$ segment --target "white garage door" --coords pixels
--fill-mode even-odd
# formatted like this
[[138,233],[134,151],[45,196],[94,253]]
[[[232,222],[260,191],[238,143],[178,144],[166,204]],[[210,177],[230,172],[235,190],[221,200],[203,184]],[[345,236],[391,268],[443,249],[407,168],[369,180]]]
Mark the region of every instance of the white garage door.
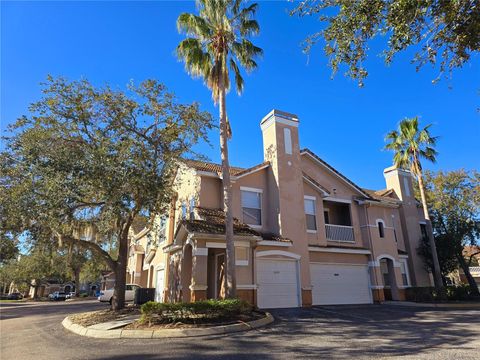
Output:
[[260,308],[278,308],[299,307],[299,289],[298,282],[297,261],[293,260],[263,259],[257,259],[257,306]]
[[164,271],[163,269],[161,270],[157,270],[156,274],[156,278],[155,297],[155,301],[158,302],[163,302],[164,282]]
[[371,293],[369,286],[369,280],[368,267],[365,265],[346,265],[318,264],[312,263],[310,266],[312,286],[312,297],[313,305],[350,304],[363,304],[372,302]]

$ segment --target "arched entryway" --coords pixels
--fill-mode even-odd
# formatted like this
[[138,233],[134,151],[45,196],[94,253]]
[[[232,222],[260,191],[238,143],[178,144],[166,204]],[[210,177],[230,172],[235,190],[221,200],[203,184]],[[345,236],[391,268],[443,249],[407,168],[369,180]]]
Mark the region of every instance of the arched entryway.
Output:
[[396,300],[394,301],[400,300],[398,288],[395,271],[395,260],[387,257],[379,258],[380,270],[382,275],[384,296],[385,300]]
[[182,296],[182,302],[191,302],[191,294],[190,287],[192,279],[192,247],[190,244],[186,244],[183,250],[183,256],[181,266],[181,274]]

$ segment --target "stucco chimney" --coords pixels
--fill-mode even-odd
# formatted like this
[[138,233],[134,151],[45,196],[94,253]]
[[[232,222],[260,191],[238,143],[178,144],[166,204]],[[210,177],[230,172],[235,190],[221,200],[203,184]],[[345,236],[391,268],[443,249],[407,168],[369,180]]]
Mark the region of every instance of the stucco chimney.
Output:
[[407,205],[415,205],[415,199],[411,172],[407,170],[397,168],[396,166],[392,166],[384,169],[384,175],[387,189],[393,189],[397,196]]

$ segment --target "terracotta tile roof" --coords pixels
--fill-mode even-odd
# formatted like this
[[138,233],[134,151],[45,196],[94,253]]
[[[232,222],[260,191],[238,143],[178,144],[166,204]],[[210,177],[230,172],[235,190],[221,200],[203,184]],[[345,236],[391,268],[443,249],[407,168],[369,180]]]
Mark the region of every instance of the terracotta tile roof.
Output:
[[363,189],[361,188],[333,167],[307,148],[300,150],[301,153],[306,153],[308,154],[317,160],[321,163],[326,167],[336,174],[358,191],[362,194],[366,195]]
[[[193,160],[184,160],[184,163],[188,166],[200,171],[205,171],[210,172],[221,173],[222,169],[221,164],[219,164],[208,162]],[[230,174],[234,176],[238,175],[238,173],[240,173],[246,170],[245,168],[235,167],[230,166]]]
[[[184,160],[186,165],[200,171],[204,171],[218,173],[222,173],[222,168],[221,164],[214,163],[202,161],[192,160]],[[245,168],[237,167],[230,166],[230,174],[233,176],[241,176],[250,172],[254,171],[270,164],[269,162],[264,162],[249,168]]]
[[[183,220],[182,222],[190,232],[197,232],[219,234],[225,234],[225,212],[221,209],[212,209],[200,207],[196,207],[196,211],[200,219],[190,220]],[[239,235],[244,235],[261,236],[258,232],[252,229],[247,224],[241,223],[238,219],[233,217],[234,234]]]
[[269,232],[262,232],[261,235],[263,239],[264,240],[271,241],[288,242],[292,242],[291,240],[287,238],[277,234]]
[[387,203],[392,204],[396,204],[400,201],[396,196],[393,190],[394,189],[373,190],[364,188],[363,190],[373,199],[378,201]]
[[[225,234],[225,212],[221,209],[216,209],[197,207],[196,209],[196,213],[200,219],[186,219],[181,221],[177,230],[177,234],[181,224],[190,232],[196,232],[208,234]],[[249,227],[247,224],[243,223],[238,219],[234,217],[233,219],[234,225],[234,235],[255,236],[261,237],[265,240],[284,242],[289,242],[290,240],[279,235],[267,232],[263,233],[257,231]]]
[[254,171],[270,165],[270,162],[266,161],[268,162],[264,162],[252,167],[244,169],[244,170],[236,174],[235,176],[241,176]]

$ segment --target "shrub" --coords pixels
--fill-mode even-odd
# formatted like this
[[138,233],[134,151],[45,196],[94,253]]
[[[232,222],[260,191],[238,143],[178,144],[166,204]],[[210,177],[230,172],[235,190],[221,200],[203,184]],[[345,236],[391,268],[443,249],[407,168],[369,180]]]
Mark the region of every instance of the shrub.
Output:
[[[434,287],[412,287],[406,289],[406,298],[408,301],[423,302],[432,302],[440,300]],[[447,299],[451,301],[468,300],[475,300],[477,299],[473,293],[472,288],[468,285],[461,285],[457,286],[450,286],[446,287],[447,295]]]
[[186,303],[182,302],[176,303],[169,303],[147,302],[141,306],[141,314],[142,312],[141,322],[151,324],[155,322],[163,323],[182,322],[188,323],[207,322],[248,313],[252,311],[252,306],[245,301],[238,299],[233,299],[217,300],[212,299]]

